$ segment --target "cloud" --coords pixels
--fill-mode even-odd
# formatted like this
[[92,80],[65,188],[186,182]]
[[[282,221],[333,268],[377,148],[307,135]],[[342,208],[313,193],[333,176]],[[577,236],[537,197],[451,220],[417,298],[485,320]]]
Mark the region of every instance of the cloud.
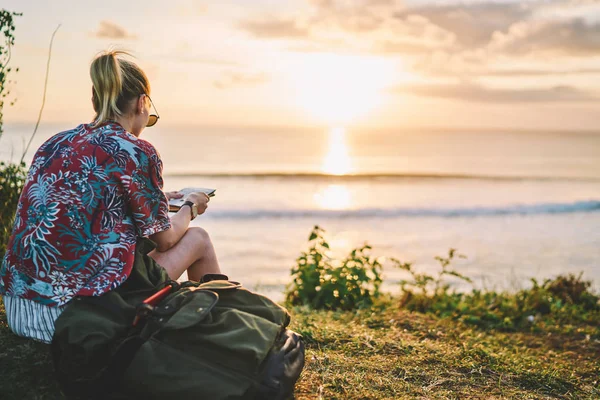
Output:
[[404,39],[406,40],[383,40],[374,45],[378,52],[385,54],[419,55],[425,54],[434,51],[446,49],[444,46],[437,44],[433,44],[416,40]]
[[167,52],[157,55],[157,57],[171,61],[186,63],[212,65],[217,66],[240,67],[240,63],[231,59],[225,59],[206,56],[198,53],[197,46],[193,46],[188,40],[180,40],[172,45]]
[[137,36],[129,33],[122,27],[110,21],[105,20],[100,22],[97,30],[92,34],[97,38],[120,39],[136,39]]
[[299,38],[308,36],[308,30],[298,25],[297,21],[292,19],[274,18],[273,19],[255,20],[247,20],[239,22],[238,27],[258,38],[276,39],[283,38]]
[[223,89],[234,87],[247,86],[252,86],[261,84],[267,82],[269,79],[268,75],[264,73],[254,73],[232,72],[227,72],[220,79],[213,82],[213,84],[216,88]]
[[500,66],[489,65],[483,62],[468,65],[457,62],[451,58],[443,55],[439,57],[432,57],[425,62],[413,65],[412,69],[419,71],[421,75],[431,77],[438,77],[442,78],[455,77],[465,79],[471,79],[474,77],[507,78],[517,77],[524,78],[549,77],[559,79],[563,79],[573,77],[582,77],[588,75],[600,75],[600,67],[596,67],[597,63],[587,63],[587,67],[579,67],[571,64],[562,67],[558,64],[541,63],[527,66],[522,64],[515,66],[504,64]]
[[501,31],[506,29],[516,22],[529,17],[533,11],[530,5],[519,3],[482,3],[442,5],[431,5],[407,9],[400,12],[393,13],[394,18],[405,21],[412,17],[417,16],[422,18],[441,29],[454,35],[458,43],[465,47],[470,48],[484,45],[489,42],[493,33],[497,31]]
[[474,2],[441,5],[435,4],[413,7],[407,7],[403,2],[390,0],[309,0],[314,9],[309,19],[311,28],[318,26],[343,31],[357,39],[362,39],[357,36],[366,32],[373,33],[373,48],[377,51],[407,53],[413,54],[430,51],[441,47],[456,50],[485,46],[491,39],[494,32],[506,30],[514,23],[529,18],[532,14],[535,7],[522,3]]
[[[596,0],[544,0],[525,2],[484,0],[449,3],[421,3],[398,0],[307,0],[310,6],[296,15],[280,16],[265,15],[260,19],[238,23],[237,27],[262,40],[275,39],[287,41],[287,50],[301,52],[322,52],[394,57],[400,59],[405,69],[412,73],[430,76],[486,77],[574,75],[582,68],[599,69],[598,58],[600,51],[600,2]],[[551,68],[564,72],[559,73],[547,72]]]
[[308,12],[291,17],[280,17],[265,15],[261,20],[243,21],[237,24],[239,28],[261,39],[304,39],[312,44],[325,42],[330,43],[332,39],[344,38],[341,48],[346,50],[351,49],[389,55],[416,55],[439,51],[456,52],[486,46],[490,41],[494,33],[507,30],[511,25],[532,15],[532,7],[518,3],[465,3],[445,5],[429,5],[417,7],[408,7],[399,1],[389,0],[307,0],[312,6]]
[[[314,43],[344,37],[346,47],[368,49],[375,53],[416,55],[434,51],[469,52],[484,50],[493,55],[522,55],[535,50],[559,52],[563,54],[586,56],[600,50],[600,6],[595,8],[582,8],[580,0],[563,0],[523,2],[472,2],[440,5],[436,4],[414,7],[408,7],[392,0],[308,0],[311,7],[309,12],[292,17],[281,17],[265,15],[262,19],[241,21],[236,26],[260,39],[304,39]],[[591,13],[595,13],[595,23]]]
[[528,76],[533,77],[544,76],[577,75],[600,75],[600,68],[589,68],[585,69],[581,68],[571,69],[572,70],[565,69],[561,70],[551,69],[503,69],[505,70],[497,69],[483,70],[477,73],[478,76],[495,77],[526,77]]
[[397,93],[411,94],[419,96],[458,100],[466,102],[503,103],[545,103],[568,102],[586,102],[599,101],[600,97],[588,92],[583,91],[573,87],[567,86],[557,86],[549,88],[521,89],[502,89],[492,88],[470,83],[464,83],[460,84],[435,84],[413,85],[406,85],[393,89]]
[[513,24],[506,33],[499,32],[495,33],[490,44],[490,49],[506,54],[519,55],[541,52],[574,56],[596,56],[600,50],[600,24],[588,22],[581,18],[575,18],[568,20],[537,21],[521,22]]
[[[485,59],[500,56],[518,57],[538,53],[582,57],[595,56],[600,49],[600,6],[596,0],[591,8],[590,2],[557,0],[548,2],[474,3],[464,3],[448,5],[431,5],[406,9],[392,14],[406,24],[410,18],[419,17],[438,28],[439,32],[445,31],[447,36],[455,39],[453,48],[447,50],[463,56],[483,51]],[[384,46],[391,54],[397,49],[401,54],[406,52],[405,46]],[[438,50],[439,47],[424,46],[420,46],[428,50]]]
[[203,16],[208,14],[209,9],[208,5],[203,3],[199,3],[195,1],[187,2],[183,4],[177,6],[171,11],[178,17],[193,17]]
[[387,17],[387,13],[381,13],[382,8],[377,6],[384,6],[384,9],[388,8],[392,2],[384,0],[341,1],[328,0],[310,0],[309,2],[314,6],[312,11],[307,17],[310,26],[316,26],[332,28],[337,27],[344,31],[358,34],[375,30],[382,24]]
[[403,19],[391,19],[385,27],[379,33],[373,41],[373,48],[376,52],[380,52],[386,54],[398,54],[409,55],[430,53],[434,51],[448,51],[457,50],[456,35],[432,23],[426,18],[419,15],[410,15]]
[[188,55],[168,55],[164,57],[172,60],[185,63],[200,64],[204,64],[218,66],[225,66],[234,67],[242,65],[240,62],[223,59],[213,58],[200,56]]
[[387,8],[401,5],[404,2],[401,0],[308,0],[307,2],[320,12],[325,11],[329,11],[342,12],[346,10],[353,10],[357,12],[367,12],[374,8],[381,7],[385,7]]

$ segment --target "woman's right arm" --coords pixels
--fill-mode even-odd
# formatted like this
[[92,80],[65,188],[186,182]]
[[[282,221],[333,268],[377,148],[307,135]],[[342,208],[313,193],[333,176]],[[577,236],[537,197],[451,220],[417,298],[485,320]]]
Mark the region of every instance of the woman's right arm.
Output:
[[[184,236],[192,219],[191,210],[190,206],[186,205],[179,209],[177,213],[171,218],[171,227],[164,231],[158,232],[150,236],[150,239],[154,241],[157,245],[157,249],[160,253],[168,250],[178,243],[180,239]],[[207,195],[203,193],[192,193],[187,196],[186,200],[191,201],[197,205],[198,211],[198,215],[203,214],[207,208],[209,199]]]

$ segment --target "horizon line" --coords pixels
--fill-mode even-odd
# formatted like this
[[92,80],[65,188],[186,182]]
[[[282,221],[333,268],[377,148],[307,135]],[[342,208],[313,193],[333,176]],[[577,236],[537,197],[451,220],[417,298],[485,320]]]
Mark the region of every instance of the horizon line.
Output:
[[332,174],[317,172],[278,172],[268,171],[246,172],[222,172],[204,173],[182,172],[167,172],[162,173],[166,177],[176,177],[180,178],[187,177],[224,178],[281,178],[304,179],[343,180],[386,179],[442,179],[475,180],[518,181],[530,180],[537,181],[567,181],[590,182],[600,182],[600,177],[593,177],[551,176],[539,176],[531,175],[527,176],[509,175],[488,175],[445,173],[407,173],[375,172],[340,174]]
[[[380,130],[384,131],[393,130],[407,131],[412,130],[419,130],[429,132],[468,132],[491,133],[505,132],[520,133],[569,133],[600,134],[600,129],[596,127],[584,128],[540,128],[508,126],[506,127],[490,126],[468,127],[454,126],[444,127],[439,126],[417,125],[390,125],[370,126],[363,124],[359,124],[353,127],[344,126],[342,125],[336,126],[325,124],[307,124],[303,125],[281,124],[229,124],[182,122],[163,122],[160,126],[169,127],[182,127],[189,128],[193,127],[208,128],[277,129],[330,130],[340,127],[347,130],[355,130],[359,131],[368,130]],[[64,125],[74,127],[86,122],[74,123],[70,121],[52,121],[50,122],[42,122],[41,126],[45,125],[54,127]],[[3,127],[6,128],[12,125],[16,126],[35,125],[36,121],[3,121]]]

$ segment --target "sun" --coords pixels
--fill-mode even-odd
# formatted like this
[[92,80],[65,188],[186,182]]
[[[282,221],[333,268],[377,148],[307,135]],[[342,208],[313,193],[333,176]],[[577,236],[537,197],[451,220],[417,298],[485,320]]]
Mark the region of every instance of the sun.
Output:
[[385,89],[393,83],[395,73],[398,69],[398,65],[387,59],[370,57],[329,54],[311,54],[300,57],[293,67],[291,80],[293,85],[296,102],[299,106],[321,122],[327,123],[331,126],[344,126],[368,113],[381,104]]

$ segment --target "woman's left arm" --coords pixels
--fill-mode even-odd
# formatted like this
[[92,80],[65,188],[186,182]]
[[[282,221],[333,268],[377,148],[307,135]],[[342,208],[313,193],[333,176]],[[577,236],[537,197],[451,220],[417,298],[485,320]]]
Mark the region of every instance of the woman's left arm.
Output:
[[171,227],[168,229],[154,234],[149,237],[157,244],[157,249],[160,253],[166,251],[174,246],[184,235],[192,219],[190,208],[189,206],[183,206],[171,218]]
[[[157,250],[160,252],[164,252],[174,246],[185,234],[192,219],[192,208],[188,205],[183,205],[173,217],[171,217],[171,227],[168,229],[154,234],[149,237],[157,244]],[[206,210],[210,200],[209,196],[201,192],[189,194],[186,199],[190,201],[196,205],[198,214],[199,215],[203,214]]]

